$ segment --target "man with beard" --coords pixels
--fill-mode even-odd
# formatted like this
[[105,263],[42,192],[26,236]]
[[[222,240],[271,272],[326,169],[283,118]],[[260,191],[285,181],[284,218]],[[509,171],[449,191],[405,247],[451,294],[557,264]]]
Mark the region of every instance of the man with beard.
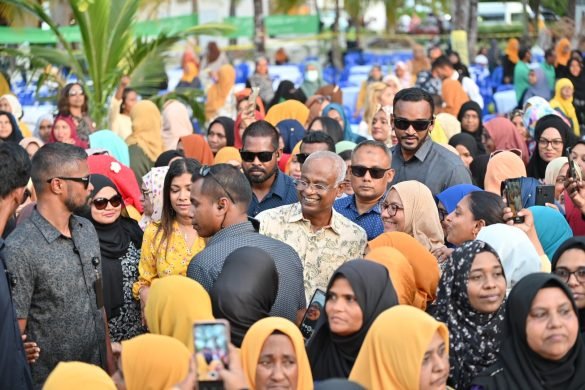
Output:
[[89,195],[92,189],[86,152],[79,147],[62,143],[54,143],[43,146],[33,157],[31,176],[38,200],[36,207],[31,216],[14,230],[7,240],[5,253],[8,269],[14,280],[13,299],[21,332],[37,343],[40,349],[40,357],[31,366],[34,388],[40,388],[56,365],[62,361],[81,361],[106,368],[106,342],[104,322],[101,309],[100,266],[100,247],[96,232],[91,222],[72,214],[87,205]]
[[243,135],[243,147],[240,153],[242,160],[242,168],[252,188],[253,195],[248,210],[248,215],[254,217],[262,211],[297,202],[297,197],[293,179],[278,170],[278,161],[282,153],[279,149],[279,134],[276,128],[266,121],[260,120],[247,127]]

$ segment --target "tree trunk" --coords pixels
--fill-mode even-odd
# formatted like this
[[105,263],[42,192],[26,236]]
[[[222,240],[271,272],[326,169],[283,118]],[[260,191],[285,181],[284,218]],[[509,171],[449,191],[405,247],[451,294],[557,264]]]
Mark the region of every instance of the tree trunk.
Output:
[[467,4],[467,0],[454,0],[453,3],[454,13],[453,11],[454,16],[453,21],[453,26],[455,30],[466,30],[468,25],[468,18],[467,11],[469,7],[469,4]]
[[567,13],[567,17],[571,18],[573,20],[577,19],[576,18],[576,0],[568,0]]
[[472,63],[473,59],[475,58],[476,52],[477,37],[478,25],[477,21],[478,17],[477,15],[478,9],[478,0],[469,0],[469,7],[468,40],[468,63]]
[[335,16],[332,30],[333,36],[332,35],[331,54],[331,58],[333,65],[336,69],[343,69],[343,63],[341,49],[339,45],[339,19],[340,13],[339,0],[335,0]]
[[386,22],[386,30],[387,34],[392,35],[394,34],[396,29],[397,11],[398,5],[397,1],[385,0]]
[[[230,0],[229,3],[229,16],[231,17],[235,17],[236,11],[236,0]],[[230,38],[229,41],[229,45],[231,45],[233,46],[237,44],[237,38]]]
[[265,51],[265,33],[264,24],[263,1],[261,0],[254,0],[254,44],[258,55],[264,55]]
[[522,41],[522,45],[526,45],[526,44],[529,40],[529,19],[527,9],[528,4],[528,0],[522,0],[522,18],[523,30]]
[[541,1],[539,0],[532,0],[531,7],[535,15],[535,17],[533,23],[533,28],[534,34],[537,38],[538,40],[539,32],[539,27],[540,11],[540,7]]

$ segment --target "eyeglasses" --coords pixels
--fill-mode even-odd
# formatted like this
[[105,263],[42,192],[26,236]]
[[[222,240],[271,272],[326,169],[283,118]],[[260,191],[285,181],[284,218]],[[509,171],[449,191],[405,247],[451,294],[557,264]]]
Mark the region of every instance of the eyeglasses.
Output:
[[440,220],[440,221],[444,221],[449,214],[445,209],[439,208],[438,207],[438,212]]
[[579,283],[584,284],[585,282],[585,267],[580,267],[575,271],[570,272],[567,268],[563,267],[559,267],[554,270],[553,273],[558,276],[563,280],[568,283],[569,279],[570,279],[571,275],[574,275],[576,279]]
[[322,184],[319,184],[309,183],[303,180],[298,179],[294,181],[295,187],[298,191],[303,191],[307,189],[307,188],[311,188],[313,190],[318,193],[324,193],[333,188],[335,187],[329,187]]
[[394,203],[385,203],[385,202],[381,205],[382,211],[386,211],[390,217],[392,217],[396,215],[399,209],[400,210],[404,210],[404,207],[398,205]]
[[211,171],[211,167],[210,166],[202,165],[199,171],[199,175],[202,177],[208,177],[208,176],[212,179],[220,186],[232,203],[236,203],[230,193],[215,176]]
[[297,154],[296,155],[297,160],[302,166],[310,154],[306,153],[299,153]]
[[240,150],[240,155],[243,161],[246,162],[254,162],[256,158],[257,157],[260,162],[264,163],[268,162],[272,160],[273,156],[276,151],[274,151],[252,152],[248,151]]
[[99,198],[95,198],[92,200],[92,204],[94,205],[97,210],[104,210],[107,206],[108,203],[110,203],[112,207],[119,207],[122,203],[122,198],[118,193],[110,198],[105,198],[101,197]]
[[493,152],[490,154],[490,158],[492,158],[498,154],[504,152],[511,152],[522,158],[522,152],[520,149],[512,148],[514,149],[498,150],[497,150]]
[[551,145],[556,148],[559,147],[561,147],[563,144],[563,140],[561,139],[557,139],[549,140],[544,138],[540,138],[538,142],[538,145],[542,147],[546,148],[550,145]]
[[435,121],[433,119],[427,120],[417,120],[411,121],[407,119],[403,118],[399,118],[395,117],[394,120],[394,125],[396,129],[403,130],[408,130],[412,126],[415,131],[423,131],[427,130],[430,125]]
[[70,90],[68,93],[68,95],[69,97],[81,95],[82,96],[84,95],[84,91],[82,90]]
[[58,179],[68,181],[72,181],[82,183],[85,189],[87,189],[89,185],[91,175],[88,175],[84,177],[54,177],[47,180],[47,183],[51,183],[53,179]]
[[372,179],[379,179],[383,178],[386,173],[390,168],[387,169],[374,167],[368,167],[357,165],[352,165],[350,168],[352,175],[358,177],[364,177],[368,171]]

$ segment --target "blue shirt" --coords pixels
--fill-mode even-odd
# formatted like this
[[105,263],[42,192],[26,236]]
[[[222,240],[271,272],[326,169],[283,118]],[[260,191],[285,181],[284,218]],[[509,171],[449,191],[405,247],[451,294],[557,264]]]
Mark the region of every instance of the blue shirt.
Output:
[[333,206],[335,210],[364,229],[367,235],[367,240],[369,241],[375,238],[384,232],[384,228],[381,216],[381,210],[380,203],[378,203],[368,211],[360,215],[359,211],[358,211],[354,195],[337,199]]
[[248,214],[250,217],[254,217],[261,212],[267,210],[286,205],[298,202],[299,201],[293,179],[287,175],[277,170],[276,177],[272,185],[270,190],[263,200],[259,202],[255,194],[253,194],[251,203],[248,209]]

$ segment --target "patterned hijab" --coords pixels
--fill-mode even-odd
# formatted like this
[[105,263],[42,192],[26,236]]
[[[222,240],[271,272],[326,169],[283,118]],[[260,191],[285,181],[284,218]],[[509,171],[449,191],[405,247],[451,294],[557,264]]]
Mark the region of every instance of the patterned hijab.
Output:
[[473,378],[487,367],[496,362],[496,355],[500,348],[499,334],[504,320],[504,303],[495,313],[480,313],[471,306],[467,290],[469,274],[477,254],[485,252],[493,254],[500,263],[499,257],[495,250],[485,242],[476,240],[467,242],[455,250],[449,260],[449,264],[445,269],[440,281],[434,315],[437,320],[446,323],[449,329],[450,345],[450,382],[457,388],[465,389],[469,387]]

